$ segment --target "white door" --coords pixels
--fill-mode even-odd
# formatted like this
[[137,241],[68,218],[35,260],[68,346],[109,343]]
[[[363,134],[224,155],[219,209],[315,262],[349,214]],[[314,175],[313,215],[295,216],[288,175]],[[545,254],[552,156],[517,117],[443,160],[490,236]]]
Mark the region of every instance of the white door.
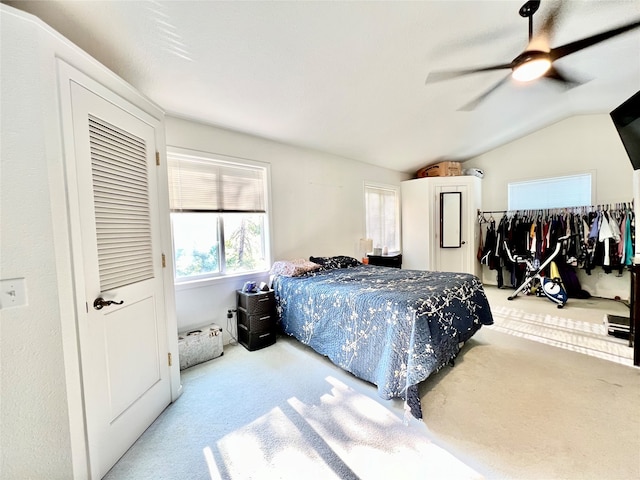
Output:
[[429,179],[421,178],[401,182],[402,214],[402,268],[418,270],[435,270],[433,257],[434,245],[433,211]]
[[[435,193],[432,204],[435,211],[434,217],[436,221],[434,230],[436,234],[435,251],[435,269],[439,271],[458,272],[473,272],[473,267],[471,261],[472,255],[470,251],[473,245],[470,237],[474,232],[469,232],[467,219],[469,214],[468,199],[469,193],[467,185],[453,185],[449,186],[438,186],[434,189]],[[452,248],[442,248],[440,240],[441,233],[440,230],[441,221],[440,192],[461,192],[462,196],[461,207],[461,246]]]
[[93,478],[101,478],[171,401],[165,312],[164,307],[155,152],[155,129],[136,108],[119,99],[109,101],[71,80],[71,97],[82,253],[83,268],[86,305],[85,312],[79,312],[79,337],[89,459]]

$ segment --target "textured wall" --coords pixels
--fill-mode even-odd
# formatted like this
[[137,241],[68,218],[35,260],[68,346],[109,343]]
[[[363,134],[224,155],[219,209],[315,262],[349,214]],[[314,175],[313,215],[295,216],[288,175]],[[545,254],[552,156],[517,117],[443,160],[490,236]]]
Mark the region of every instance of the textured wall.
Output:
[[[1,103],[0,202],[0,279],[25,278],[29,305],[0,310],[0,478],[15,479],[37,478],[66,479],[87,477],[88,471],[77,323],[84,305],[84,294],[77,298],[75,289],[83,290],[82,278],[73,278],[74,268],[82,269],[80,242],[72,245],[70,234],[73,225],[67,195],[75,188],[73,183],[66,183],[64,143],[71,137],[62,137],[60,94],[58,82],[58,69],[63,62],[92,78],[114,93],[162,122],[164,113],[115,75],[36,18],[0,3],[0,99]],[[165,269],[165,300],[170,351],[178,353],[172,279]],[[167,252],[171,250],[166,180],[159,194],[162,209],[166,214],[162,220],[162,249]],[[172,397],[176,399],[181,389],[177,362],[172,369]],[[162,127],[157,133],[157,145],[164,160],[164,131]]]
[[0,478],[72,478],[71,450],[58,296],[56,262],[51,215],[46,131],[48,122],[57,122],[47,111],[52,91],[43,90],[44,79],[52,79],[56,70],[46,68],[39,54],[43,38],[36,25],[22,21],[2,10],[0,14],[1,24],[1,76],[0,90],[1,112],[0,197],[0,279],[26,278],[28,305],[1,310],[0,326],[1,398],[0,419],[1,463]]

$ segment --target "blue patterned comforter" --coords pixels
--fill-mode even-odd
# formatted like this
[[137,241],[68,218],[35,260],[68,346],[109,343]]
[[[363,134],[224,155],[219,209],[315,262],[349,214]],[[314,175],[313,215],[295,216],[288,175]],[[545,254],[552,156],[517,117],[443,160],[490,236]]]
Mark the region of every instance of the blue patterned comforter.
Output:
[[471,274],[403,270],[369,265],[321,271],[298,277],[276,276],[273,283],[282,330],[327,357],[335,364],[359,377],[376,385],[380,396],[385,399],[403,398],[411,412],[417,419],[422,417],[418,388],[420,382],[455,358],[459,351],[461,342],[465,342],[483,325],[491,325],[493,321],[488,302],[479,279]]

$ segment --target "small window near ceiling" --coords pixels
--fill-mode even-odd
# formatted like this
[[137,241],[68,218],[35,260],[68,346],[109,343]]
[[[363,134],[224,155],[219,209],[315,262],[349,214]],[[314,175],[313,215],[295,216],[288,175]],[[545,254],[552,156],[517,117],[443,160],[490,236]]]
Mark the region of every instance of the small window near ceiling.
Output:
[[178,153],[169,151],[168,155],[169,175],[169,189],[174,253],[175,277],[176,283],[258,271],[265,271],[269,269],[268,246],[267,180],[268,172],[266,166],[253,163],[243,163],[236,160],[231,161],[220,157],[207,157]]
[[545,209],[586,206],[592,205],[592,173],[571,175],[508,183],[508,210],[522,210]]
[[366,232],[366,237],[372,239],[374,247],[384,248],[386,246],[389,252],[398,252],[400,245],[399,204],[399,192],[398,187],[365,183],[365,190]]

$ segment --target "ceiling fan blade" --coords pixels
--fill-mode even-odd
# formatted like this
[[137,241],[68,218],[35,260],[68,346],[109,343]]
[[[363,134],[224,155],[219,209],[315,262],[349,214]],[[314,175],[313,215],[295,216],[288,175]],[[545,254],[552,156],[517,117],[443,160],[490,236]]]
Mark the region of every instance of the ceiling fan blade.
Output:
[[479,68],[465,70],[451,71],[440,71],[430,72],[425,80],[425,84],[433,83],[450,79],[470,74],[513,68],[514,64],[511,62],[509,63]]
[[475,99],[469,102],[457,110],[460,111],[471,111],[473,110],[492,93],[496,90],[510,78],[510,74],[502,79],[482,94]]
[[549,53],[551,60],[553,61],[611,38],[618,35],[634,29],[640,27],[640,19],[633,22],[614,29],[610,30],[563,45],[552,49]]
[[556,2],[552,7],[549,13],[542,23],[535,36],[530,35],[528,50],[539,50],[548,51],[550,48],[550,44],[555,32],[558,21],[560,17],[563,3],[561,2]]
[[553,5],[551,10],[543,22],[540,28],[540,33],[544,35],[549,38],[555,33],[556,25],[560,17],[561,12],[563,3],[562,2],[558,2]]
[[568,89],[574,88],[581,85],[586,82],[573,78],[565,73],[564,73],[554,66],[552,66],[547,72],[544,77],[558,82]]

